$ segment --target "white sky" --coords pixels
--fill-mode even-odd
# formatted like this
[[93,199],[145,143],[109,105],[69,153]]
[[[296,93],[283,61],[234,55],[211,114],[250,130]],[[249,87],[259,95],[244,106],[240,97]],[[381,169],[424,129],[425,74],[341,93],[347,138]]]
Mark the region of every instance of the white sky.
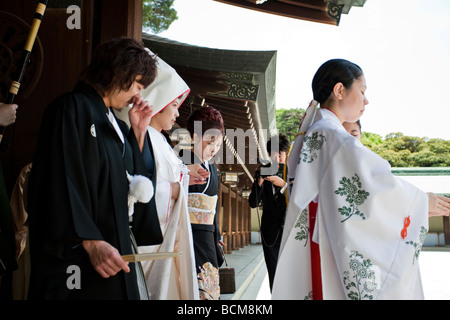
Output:
[[361,66],[365,74],[368,86],[367,96],[370,102],[361,120],[364,131],[385,135],[392,132],[402,132],[406,135],[450,140],[450,27],[450,0],[368,0],[363,8],[353,7],[348,15],[343,14],[339,27],[315,23],[256,12],[208,0],[175,0],[174,5],[179,17],[170,28],[158,36],[190,44],[214,48],[240,50],[277,50],[276,108],[306,108],[312,98],[311,82],[315,72],[322,63],[331,58],[345,58]]

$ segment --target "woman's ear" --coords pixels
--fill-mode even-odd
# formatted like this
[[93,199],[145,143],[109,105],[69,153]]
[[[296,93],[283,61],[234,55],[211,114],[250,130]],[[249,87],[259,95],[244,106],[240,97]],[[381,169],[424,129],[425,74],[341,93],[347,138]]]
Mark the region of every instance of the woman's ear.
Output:
[[340,82],[336,84],[333,89],[333,93],[336,98],[336,99],[341,100],[343,99],[344,94],[346,87]]

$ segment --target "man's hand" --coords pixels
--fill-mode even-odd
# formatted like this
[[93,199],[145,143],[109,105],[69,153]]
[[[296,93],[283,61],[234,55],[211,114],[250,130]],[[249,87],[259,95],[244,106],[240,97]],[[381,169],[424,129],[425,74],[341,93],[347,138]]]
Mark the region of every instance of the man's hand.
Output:
[[14,104],[10,104],[0,103],[0,126],[1,126],[5,127],[14,123],[16,119],[16,111],[18,107],[18,105]]
[[272,184],[281,188],[283,188],[284,187],[286,183],[283,179],[278,176],[269,176],[263,179],[272,183]]
[[124,270],[124,272],[130,272],[129,268],[128,263],[123,260],[118,250],[108,243],[104,241],[100,240],[84,240],[82,243],[83,248],[85,249],[89,256],[90,261],[95,270],[104,278],[108,278],[117,274],[120,270]]
[[130,123],[133,129],[136,139],[138,142],[141,152],[143,149],[147,128],[150,124],[153,111],[153,107],[149,105],[148,101],[144,100],[140,95],[136,95],[132,100],[133,106],[128,112]]
[[143,99],[140,95],[136,95],[132,100],[133,106],[129,111],[129,115],[130,123],[134,130],[140,132],[146,131],[150,123],[153,111],[153,107],[149,105],[149,102]]

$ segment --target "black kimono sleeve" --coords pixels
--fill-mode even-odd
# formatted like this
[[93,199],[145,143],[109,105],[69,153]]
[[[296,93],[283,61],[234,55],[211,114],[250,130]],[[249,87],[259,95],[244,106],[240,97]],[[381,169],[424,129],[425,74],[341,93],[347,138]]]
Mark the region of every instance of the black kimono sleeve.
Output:
[[[92,214],[98,205],[98,199],[92,190],[98,190],[99,182],[97,177],[100,164],[94,136],[95,127],[88,127],[94,123],[89,113],[83,114],[76,109],[77,102],[73,96],[65,95],[56,100],[44,113],[40,134],[29,182],[29,204],[30,236],[33,236],[33,228],[40,230],[34,233],[39,235],[39,240],[44,242],[48,250],[60,255],[67,251],[67,247],[73,247],[81,243],[82,239],[103,240],[102,236],[94,222],[95,218]],[[87,167],[84,158],[85,154],[89,154],[89,163]]]
[[262,200],[263,192],[263,188],[264,184],[260,187],[258,184],[258,177],[256,177],[254,182],[252,186],[252,190],[249,196],[248,202],[249,201],[250,208],[255,208],[259,206]]

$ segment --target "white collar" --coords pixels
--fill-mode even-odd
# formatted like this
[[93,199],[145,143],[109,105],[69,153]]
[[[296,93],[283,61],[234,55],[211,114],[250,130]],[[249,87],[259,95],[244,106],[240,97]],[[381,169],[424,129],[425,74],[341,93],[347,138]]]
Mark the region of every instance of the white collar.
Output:
[[124,137],[122,131],[121,131],[119,126],[114,116],[113,111],[112,113],[109,107],[108,109],[108,113],[106,114],[109,120],[113,126],[118,135],[122,142],[123,144],[124,142]]
[[325,119],[330,120],[336,123],[337,124],[342,125],[341,121],[339,119],[336,115],[336,114],[329,110],[325,108],[319,108],[318,113],[316,116],[316,121],[321,119]]

